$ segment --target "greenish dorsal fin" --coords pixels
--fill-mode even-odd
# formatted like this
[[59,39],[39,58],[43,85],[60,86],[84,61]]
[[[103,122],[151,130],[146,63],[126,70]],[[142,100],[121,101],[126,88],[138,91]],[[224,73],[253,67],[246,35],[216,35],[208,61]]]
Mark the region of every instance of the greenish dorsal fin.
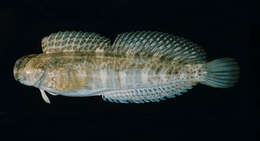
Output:
[[160,32],[144,31],[138,31],[136,32],[131,32],[120,34],[117,36],[112,46],[112,52],[116,54],[124,54],[127,56],[133,56],[137,55],[142,56],[154,56],[165,59],[178,61],[181,62],[192,62],[194,63],[199,62],[206,61],[206,55],[205,53],[200,46],[193,42],[184,38],[177,36],[165,33]]
[[100,34],[85,32],[68,31],[64,32],[60,32],[54,33],[42,39],[42,49],[44,53],[49,53],[68,52],[86,52],[103,51],[109,48],[110,46],[110,41],[109,39],[99,35]]

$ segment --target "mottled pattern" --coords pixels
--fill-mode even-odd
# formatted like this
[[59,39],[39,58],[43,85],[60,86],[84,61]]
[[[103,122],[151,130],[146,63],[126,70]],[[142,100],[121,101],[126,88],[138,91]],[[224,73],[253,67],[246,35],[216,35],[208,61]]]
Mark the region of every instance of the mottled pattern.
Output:
[[203,73],[203,69],[200,64],[193,64],[181,65],[183,64],[175,65],[177,64],[171,65],[171,62],[167,61],[162,61],[157,58],[133,57],[124,57],[102,56],[93,54],[72,53],[60,54],[43,54],[38,57],[39,62],[43,61],[47,63],[46,68],[47,73],[46,77],[42,83],[42,87],[47,87],[52,89],[56,91],[66,92],[67,91],[73,91],[79,89],[87,89],[91,90],[104,89],[126,89],[142,87],[147,87],[155,85],[164,84],[177,80],[188,80],[199,81],[200,77],[199,76]]
[[[90,96],[101,95],[106,101],[126,103],[131,102],[137,103],[152,102],[157,102],[166,98],[172,98],[185,92],[193,86],[200,82],[210,86],[219,87],[229,87],[235,83],[233,76],[225,77],[236,73],[232,72],[238,68],[237,64],[233,60],[227,59],[221,59],[207,64],[205,53],[197,44],[183,38],[165,33],[157,32],[132,32],[119,34],[111,46],[110,40],[95,33],[74,32],[59,32],[43,38],[42,43],[43,54],[34,55],[29,55],[18,60],[15,65],[14,72],[15,79],[26,85],[33,86],[39,88],[44,99],[48,104],[50,102],[44,91],[54,95],[77,96]],[[221,78],[227,78],[224,82]],[[224,71],[224,73],[219,73],[219,71]],[[224,67],[229,65],[231,67]]]

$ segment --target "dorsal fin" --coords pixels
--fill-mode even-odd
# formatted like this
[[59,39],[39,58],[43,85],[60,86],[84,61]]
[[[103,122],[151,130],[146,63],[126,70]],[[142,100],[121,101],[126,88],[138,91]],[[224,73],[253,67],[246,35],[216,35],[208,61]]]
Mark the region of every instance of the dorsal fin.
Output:
[[120,34],[117,36],[112,46],[112,51],[116,54],[124,54],[127,56],[137,55],[144,56],[155,56],[161,58],[178,61],[185,62],[199,62],[206,61],[206,56],[204,51],[197,44],[190,41],[181,37],[165,33],[160,32],[142,31],[143,32],[138,31],[136,32],[131,32]]
[[71,31],[72,32],[67,31],[65,32],[61,32],[53,33],[50,35],[42,39],[42,49],[44,53],[49,53],[68,52],[93,52],[97,50],[105,50],[109,48],[110,46],[110,40],[106,38],[99,35],[100,34],[85,32],[86,33]]

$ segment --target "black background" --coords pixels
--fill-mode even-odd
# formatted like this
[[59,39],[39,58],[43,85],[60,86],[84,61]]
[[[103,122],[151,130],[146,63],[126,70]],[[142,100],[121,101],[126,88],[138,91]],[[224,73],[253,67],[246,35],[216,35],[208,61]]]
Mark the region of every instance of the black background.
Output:
[[[237,1],[208,1],[204,0],[196,1],[141,1],[120,0],[104,1],[96,0],[80,2],[74,1],[29,0],[7,2],[0,5],[0,60],[1,66],[0,119],[0,135],[9,138],[24,137],[29,138],[39,137],[48,139],[53,138],[61,139],[108,140],[118,139],[123,140],[174,140],[178,139],[189,140],[255,140],[256,134],[256,108],[255,73],[253,66],[257,66],[256,61],[259,43],[256,42],[260,27],[254,19],[256,5]],[[241,69],[241,78],[235,87],[227,89],[217,89],[201,85],[195,87],[187,93],[179,97],[158,103],[140,104],[116,104],[104,102],[100,97],[84,98],[74,98],[50,95],[51,105],[44,103],[38,89],[22,85],[14,80],[12,72],[15,61],[22,56],[34,53],[41,53],[40,40],[44,37],[54,32],[69,30],[92,32],[97,32],[114,40],[117,33],[140,30],[160,31],[182,36],[201,44],[208,54],[208,60],[227,56],[235,58],[239,62]]]

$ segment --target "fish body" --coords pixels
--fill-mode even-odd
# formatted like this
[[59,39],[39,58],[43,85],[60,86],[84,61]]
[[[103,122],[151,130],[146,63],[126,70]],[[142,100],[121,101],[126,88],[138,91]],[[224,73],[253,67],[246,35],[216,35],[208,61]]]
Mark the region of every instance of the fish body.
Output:
[[48,104],[50,102],[44,91],[54,95],[59,95],[76,97],[97,96],[101,96],[105,100],[122,103],[133,103],[156,102],[168,98],[172,98],[185,92],[193,86],[199,83],[205,84],[214,87],[231,87],[238,80],[238,65],[233,59],[229,58],[218,59],[207,63],[205,53],[199,45],[181,37],[159,32],[132,32],[120,34],[116,39],[112,45],[110,45],[110,40],[95,33],[69,32],[58,32],[46,37],[42,40],[43,53],[22,58],[16,62],[14,72],[15,78],[25,84],[39,88],[43,97]]

